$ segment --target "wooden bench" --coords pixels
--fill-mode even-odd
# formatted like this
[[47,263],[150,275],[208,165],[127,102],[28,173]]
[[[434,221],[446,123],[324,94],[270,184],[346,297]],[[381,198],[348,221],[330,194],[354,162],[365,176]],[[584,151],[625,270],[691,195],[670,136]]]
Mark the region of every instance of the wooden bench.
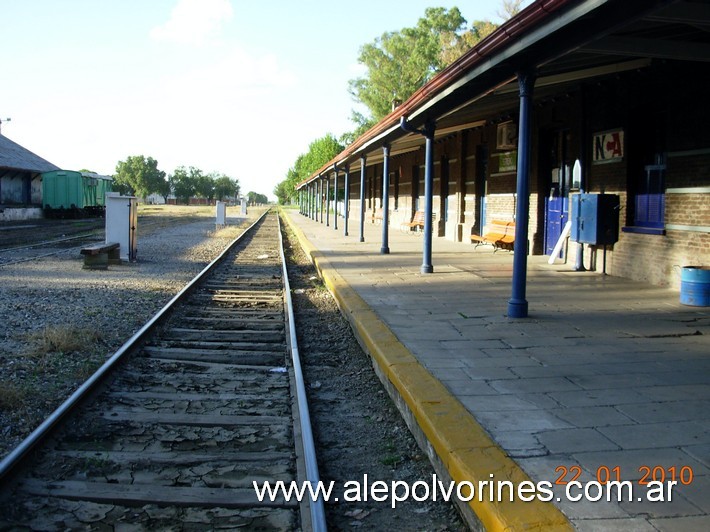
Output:
[[511,221],[497,220],[493,220],[485,226],[483,235],[479,235],[471,234],[471,241],[477,243],[474,249],[483,244],[492,244],[494,247],[494,252],[500,249],[506,249],[512,251],[514,247],[515,237],[515,222]]
[[100,243],[88,247],[82,248],[80,252],[84,257],[83,269],[106,270],[109,264],[121,264],[120,253],[120,243]]
[[416,211],[412,217],[412,220],[409,222],[405,222],[401,223],[400,228],[403,232],[407,232],[414,228],[418,230],[423,230],[425,223],[425,216],[424,211]]

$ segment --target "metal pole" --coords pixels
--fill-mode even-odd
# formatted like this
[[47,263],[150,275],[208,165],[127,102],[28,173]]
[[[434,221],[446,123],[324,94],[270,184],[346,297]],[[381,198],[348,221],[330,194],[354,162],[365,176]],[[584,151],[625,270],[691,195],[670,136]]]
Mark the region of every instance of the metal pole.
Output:
[[325,182],[325,199],[326,221],[326,226],[329,227],[330,225],[330,180],[329,176],[326,173]]
[[425,125],[422,131],[426,139],[425,146],[425,222],[424,226],[423,259],[421,269],[421,273],[433,273],[432,257],[433,207],[433,176],[434,172],[433,151],[433,145],[435,130],[435,122],[430,120]]
[[362,154],[361,159],[360,191],[360,235],[359,242],[365,242],[364,235],[365,206],[365,187],[366,165],[366,156]]
[[338,169],[336,165],[334,165],[334,174],[335,172],[334,179],[334,230],[338,230]]
[[312,184],[309,183],[307,186],[307,203],[308,217],[313,220],[313,189]]
[[324,186],[322,176],[319,176],[319,187],[320,191],[319,195],[320,215],[320,222],[323,223],[324,221],[324,210],[323,212],[324,206]]
[[383,165],[383,176],[382,199],[382,239],[381,254],[389,254],[390,252],[388,241],[389,213],[389,161],[390,147],[386,143],[383,147],[384,160]]
[[344,171],[345,171],[344,186],[344,236],[348,236],[349,205],[349,190],[350,170],[349,165],[346,165]]
[[320,199],[321,201],[320,192],[320,179],[318,178],[315,182],[315,206],[314,204],[315,210],[315,216],[314,220],[317,222],[319,221]]
[[535,76],[533,72],[519,72],[518,77],[520,97],[519,139],[517,169],[517,196],[512,291],[511,297],[508,303],[508,317],[515,318],[523,318],[528,316],[528,303],[526,299],[526,277],[528,245],[529,193],[530,160],[531,148],[531,108]]

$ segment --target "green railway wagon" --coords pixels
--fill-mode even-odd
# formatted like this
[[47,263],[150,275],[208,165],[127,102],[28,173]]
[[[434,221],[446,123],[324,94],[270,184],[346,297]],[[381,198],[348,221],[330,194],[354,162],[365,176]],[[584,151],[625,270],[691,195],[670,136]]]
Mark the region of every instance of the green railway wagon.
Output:
[[110,177],[87,172],[82,172],[63,170],[59,170],[42,173],[42,200],[46,217],[64,217],[101,216],[104,212],[106,192],[110,192],[112,188],[112,181]]
[[96,175],[95,179],[97,180],[96,191],[96,205],[101,207],[105,207],[106,203],[105,197],[106,193],[112,191],[112,185],[113,181],[111,177],[108,176]]

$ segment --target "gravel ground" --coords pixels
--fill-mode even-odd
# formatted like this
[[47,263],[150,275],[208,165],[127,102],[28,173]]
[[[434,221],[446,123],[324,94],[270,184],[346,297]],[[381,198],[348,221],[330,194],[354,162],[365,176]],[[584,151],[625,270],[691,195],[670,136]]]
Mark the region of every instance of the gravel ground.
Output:
[[[0,457],[7,454],[135,332],[246,227],[245,219],[231,218],[226,228],[215,230],[212,210],[203,210],[204,216],[196,221],[194,215],[169,227],[142,231],[138,226],[138,259],[136,263],[112,266],[106,271],[84,270],[82,257],[74,250],[28,262],[0,267],[0,402]],[[248,219],[254,219],[259,211],[251,209]]]
[[[0,456],[6,454],[28,434],[110,355],[243,230],[233,224],[216,232],[212,217],[166,228],[152,234],[139,234],[138,262],[101,271],[81,270],[82,260],[76,251],[11,266],[0,267],[0,315],[4,319],[0,334]],[[433,471],[372,369],[370,358],[361,350],[347,323],[295,240],[291,240],[288,250],[300,347],[323,481],[334,481],[339,496],[348,480],[362,481],[365,474],[372,481],[430,481]],[[391,509],[388,502],[368,501],[332,503],[326,507],[329,530],[465,530],[464,525],[451,504],[409,501]]]
[[383,481],[390,487],[394,481],[405,481],[412,487],[417,481],[431,483],[434,470],[412,435],[372,368],[372,360],[360,347],[347,321],[340,312],[334,299],[301,249],[296,238],[287,231],[288,245],[286,249],[299,344],[318,455],[321,479],[326,482],[333,481],[340,502],[331,502],[325,507],[329,530],[459,531],[467,529],[452,504],[439,500],[404,501],[391,508],[391,500],[377,502],[372,497],[354,502],[344,501],[343,495],[347,481],[356,481],[362,484]]

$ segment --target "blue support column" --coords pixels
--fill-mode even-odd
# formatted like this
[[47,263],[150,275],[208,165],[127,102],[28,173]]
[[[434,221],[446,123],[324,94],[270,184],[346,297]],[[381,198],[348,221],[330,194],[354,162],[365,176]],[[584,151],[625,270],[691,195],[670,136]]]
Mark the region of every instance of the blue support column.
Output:
[[360,159],[361,163],[360,186],[360,236],[359,241],[364,243],[364,231],[365,209],[365,192],[366,170],[366,156],[364,155]]
[[531,143],[531,111],[535,76],[533,72],[518,72],[518,78],[520,93],[520,106],[517,175],[517,194],[516,217],[512,289],[512,294],[508,304],[508,318],[523,318],[528,316],[528,303],[526,299],[526,285],[528,242],[529,198],[529,190]]
[[325,218],[324,217],[324,197],[325,195],[324,190],[324,186],[322,176],[319,176],[319,199],[320,219],[320,223],[324,223]]
[[390,147],[386,143],[383,147],[383,153],[384,157],[383,166],[382,205],[382,237],[381,254],[389,254],[390,252],[388,241],[389,219],[389,169]]
[[421,134],[425,137],[425,198],[423,248],[423,256],[421,270],[422,274],[433,273],[432,257],[433,209],[433,185],[434,175],[433,144],[436,126],[435,121],[430,119],[426,121],[423,128],[419,130],[412,127],[403,115],[400,120],[400,126],[404,131]]
[[319,221],[320,199],[320,179],[316,179],[314,183],[315,194],[314,201],[315,199],[314,207],[314,211],[315,215],[314,219],[317,223]]
[[425,215],[423,251],[423,259],[421,267],[421,273],[433,273],[432,254],[433,212],[433,187],[434,173],[433,146],[435,130],[435,121],[427,121],[422,131],[426,139],[425,146]]
[[330,225],[330,196],[331,198],[330,189],[330,180],[329,175],[326,174],[325,181],[325,194],[326,226],[329,227]]
[[333,166],[334,172],[334,195],[333,193],[334,199],[334,230],[338,230],[338,172],[337,164]]
[[344,169],[345,173],[344,182],[344,236],[348,236],[349,207],[349,196],[350,174],[350,167],[346,164]]
[[311,183],[310,182],[307,186],[307,205],[308,217],[313,220],[313,188]]

